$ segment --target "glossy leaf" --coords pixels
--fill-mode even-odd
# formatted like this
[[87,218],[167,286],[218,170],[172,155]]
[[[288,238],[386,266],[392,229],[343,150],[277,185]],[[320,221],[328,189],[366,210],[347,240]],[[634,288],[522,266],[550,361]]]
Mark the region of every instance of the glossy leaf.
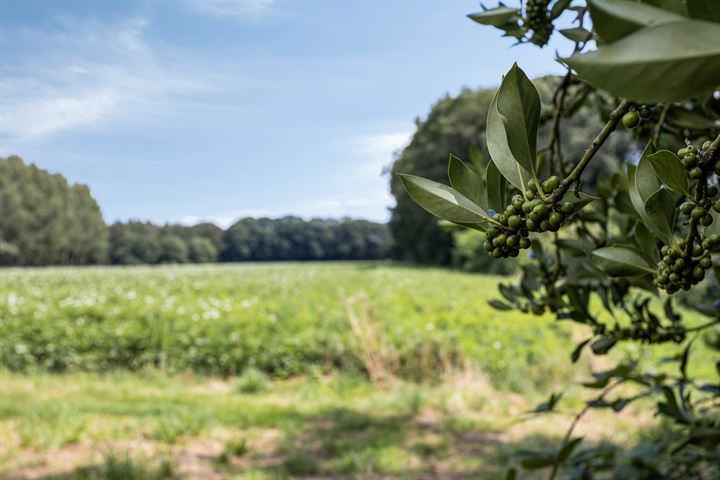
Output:
[[720,81],[720,24],[695,20],[684,20],[655,25],[641,29],[611,44],[602,46],[596,51],[575,55],[564,60],[585,81],[616,96],[648,103],[657,102],[671,102],[686,99],[717,87]]
[[514,64],[503,79],[498,91],[496,102],[496,107],[502,118],[505,128],[509,148],[517,162],[529,173],[535,170],[537,132],[540,118],[541,105],[539,95],[535,87],[518,65]]
[[491,306],[496,310],[505,311],[513,310],[513,307],[499,300],[489,300],[488,303]]
[[532,177],[530,173],[521,166],[515,159],[510,149],[503,119],[497,108],[497,99],[498,95],[496,94],[489,107],[486,128],[486,135],[488,147],[492,161],[497,167],[506,180],[520,190],[524,192],[524,187]]
[[488,211],[484,183],[474,170],[457,157],[451,154],[449,159],[448,168],[448,175],[451,186],[456,190],[481,207],[484,211]]
[[667,186],[677,192],[682,193],[690,197],[688,177],[685,170],[676,154],[667,150],[662,150],[646,157],[648,158],[658,178]]
[[502,212],[506,206],[505,203],[506,181],[493,162],[489,162],[486,170],[487,188],[487,197],[486,201],[488,206],[498,212]]
[[672,194],[665,188],[660,189],[648,199],[645,205],[645,209],[648,216],[655,226],[667,237],[671,237],[673,232],[675,220],[675,201]]
[[[613,337],[604,335],[592,342],[590,346],[594,354],[601,355],[606,354],[618,341]],[[587,384],[583,384],[587,387],[591,386]],[[607,384],[607,381],[604,382]]]
[[457,223],[482,223],[487,221],[487,213],[479,206],[452,188],[436,182],[412,175],[400,174],[400,179],[411,197],[420,206],[435,216]]
[[618,0],[589,0],[588,4],[595,31],[604,43],[611,43],[629,35],[647,26],[676,21],[684,20],[684,17],[656,7],[634,1]]
[[628,247],[620,246],[610,246],[597,249],[591,253],[591,258],[594,264],[601,270],[613,277],[633,276],[651,273],[655,270],[645,258],[636,251]]

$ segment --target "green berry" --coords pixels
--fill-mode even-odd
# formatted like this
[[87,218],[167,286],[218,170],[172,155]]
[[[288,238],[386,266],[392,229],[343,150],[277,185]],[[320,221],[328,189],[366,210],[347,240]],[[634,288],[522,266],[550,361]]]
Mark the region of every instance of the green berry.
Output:
[[691,214],[691,218],[698,220],[704,216],[705,214],[705,210],[703,207],[697,206],[692,209]]
[[544,193],[550,193],[559,185],[560,181],[560,179],[556,176],[552,176],[547,180],[543,183],[542,187]]
[[488,239],[492,239],[498,235],[499,233],[499,229],[496,227],[491,227],[487,230],[486,235]]
[[707,195],[711,197],[713,197],[717,195],[718,194],[718,190],[717,186],[713,185],[713,186],[708,187],[707,191]]
[[697,245],[693,247],[692,252],[691,252],[693,256],[697,256],[701,255],[704,251],[702,246],[701,245]]
[[532,211],[533,207],[531,201],[525,201],[522,205],[522,210],[524,213],[528,213]]
[[624,126],[629,129],[635,128],[640,122],[640,117],[638,113],[633,111],[627,113],[623,116],[622,121]]
[[713,208],[715,211],[720,213],[720,200],[719,200],[715,202],[714,201]]
[[538,224],[534,221],[532,219],[528,219],[527,221],[526,219],[526,227],[528,231],[535,231],[537,230]]
[[483,248],[487,251],[489,252],[493,250],[494,246],[492,242],[489,240],[485,240],[483,243]]
[[501,250],[497,249],[496,249],[492,251],[492,257],[498,259],[496,258],[500,258],[503,255]]
[[565,201],[561,203],[560,207],[560,211],[564,214],[568,215],[574,212],[574,207],[573,203],[568,201]]
[[506,244],[510,247],[517,247],[519,244],[520,237],[516,235],[512,235],[510,236],[509,236],[506,242]]
[[688,202],[681,204],[680,210],[682,214],[688,215],[690,214],[693,208],[693,204],[689,202]]
[[541,203],[533,208],[532,212],[537,215],[541,218],[544,217],[547,212],[547,206],[543,203]]
[[651,112],[650,108],[644,105],[639,109],[639,114],[641,118],[646,119],[650,117],[652,112]]
[[512,230],[516,230],[520,228],[522,221],[521,217],[517,215],[513,215],[508,218],[508,225]]
[[692,274],[695,279],[703,279],[705,275],[705,271],[699,266],[698,266],[693,269]]
[[548,231],[550,226],[549,221],[547,220],[543,220],[540,224],[540,230],[541,232]]
[[562,213],[558,212],[553,212],[550,214],[549,221],[550,225],[555,226],[559,226],[564,220],[564,216]]
[[707,227],[713,223],[713,218],[710,214],[706,214],[702,217],[701,221],[702,225]]
[[712,267],[712,261],[710,257],[709,256],[705,256],[699,260],[699,266],[704,269],[706,270]]
[[711,144],[710,140],[706,141],[702,144],[701,149],[702,151],[706,151],[710,148]]
[[526,190],[524,195],[527,200],[529,201],[534,199],[535,195],[536,194],[532,191],[528,189],[529,190]]
[[519,244],[520,248],[522,249],[526,249],[530,247],[531,246],[531,242],[528,238],[524,237],[520,239]]
[[696,179],[700,178],[702,175],[702,169],[699,167],[695,167],[690,170],[689,175],[691,178]]
[[523,197],[519,195],[515,195],[512,199],[512,205],[517,211],[521,211],[523,208],[524,202]]

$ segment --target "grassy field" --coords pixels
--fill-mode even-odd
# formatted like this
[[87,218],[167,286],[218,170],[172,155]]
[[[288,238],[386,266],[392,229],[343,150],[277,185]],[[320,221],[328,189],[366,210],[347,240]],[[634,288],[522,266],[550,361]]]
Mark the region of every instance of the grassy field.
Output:
[[[328,263],[136,268],[33,269],[0,271],[0,478],[73,480],[77,479],[242,478],[497,478],[523,448],[557,442],[584,393],[573,387],[561,414],[537,419],[525,413],[562,382],[586,376],[591,367],[603,367],[602,359],[585,357],[574,367],[567,360],[574,342],[587,332],[549,318],[494,311],[485,302],[494,297],[498,278],[374,263]],[[594,414],[579,426],[589,441],[623,444],[632,439],[639,424],[653,425],[640,404],[619,415]]]

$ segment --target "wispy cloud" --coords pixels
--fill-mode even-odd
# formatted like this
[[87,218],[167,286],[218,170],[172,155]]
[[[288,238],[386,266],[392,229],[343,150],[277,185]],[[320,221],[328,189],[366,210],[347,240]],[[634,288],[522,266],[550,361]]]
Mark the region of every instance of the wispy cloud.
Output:
[[257,16],[266,12],[273,4],[275,0],[188,0],[187,5],[194,10],[203,13],[214,16],[223,17],[244,18]]
[[358,136],[353,138],[348,142],[348,146],[355,151],[355,155],[360,161],[356,164],[355,173],[379,176],[385,168],[391,164],[396,154],[400,152],[410,141],[413,130],[404,130],[388,133],[382,133]]
[[[54,31],[24,30],[18,37],[25,51],[36,52],[12,62],[12,67],[0,67],[0,134],[5,138],[4,143],[20,142],[68,129],[92,126],[113,118],[137,118],[140,110],[169,97],[207,90],[210,86],[208,76],[196,73],[170,52],[154,49],[146,40],[147,19],[141,18],[108,25],[91,21],[65,18],[57,23]],[[3,32],[3,36],[9,37],[12,32]]]

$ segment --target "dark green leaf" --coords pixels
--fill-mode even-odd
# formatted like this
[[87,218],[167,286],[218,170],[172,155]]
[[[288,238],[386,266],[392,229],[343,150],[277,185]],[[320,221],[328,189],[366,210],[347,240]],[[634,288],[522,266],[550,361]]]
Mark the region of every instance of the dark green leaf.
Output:
[[508,182],[515,186],[519,190],[524,191],[525,186],[532,175],[526,170],[516,161],[510,148],[502,116],[497,109],[497,93],[489,106],[486,128],[486,135],[489,151],[493,162]]
[[506,471],[505,480],[516,480],[517,476],[517,472],[515,468],[510,468]]
[[516,9],[504,6],[500,6],[495,8],[490,9],[477,13],[469,14],[468,17],[478,23],[485,25],[495,26],[497,27],[519,19],[519,11]]
[[503,121],[505,129],[508,146],[516,161],[528,172],[534,171],[536,156],[536,142],[541,108],[539,95],[534,85],[520,68],[515,63],[502,80],[496,99],[496,107]]
[[647,157],[651,164],[658,178],[670,188],[689,197],[690,197],[689,187],[687,175],[685,170],[676,154],[667,150],[661,150]]
[[672,237],[676,215],[675,201],[672,194],[665,188],[660,189],[648,199],[645,205],[645,209],[648,216],[661,232],[665,233],[665,238]]
[[553,19],[558,18],[563,12],[566,9],[570,6],[572,0],[559,0],[555,2],[551,8],[550,14],[550,18]]
[[654,272],[654,267],[648,263],[646,259],[636,251],[628,247],[617,246],[599,248],[591,253],[591,259],[598,268],[613,277],[632,276],[640,275]]
[[458,223],[483,223],[487,221],[487,213],[469,199],[452,188],[433,181],[412,175],[399,174],[400,179],[413,200],[430,213],[441,218]]
[[449,159],[448,168],[448,176],[452,187],[466,197],[481,207],[484,212],[488,210],[484,183],[474,170],[457,157],[451,154]]
[[617,341],[614,337],[603,335],[592,343],[590,346],[592,350],[595,354],[600,355],[607,353],[617,342]]
[[647,26],[676,21],[684,20],[683,16],[674,14],[665,10],[634,1],[614,0],[589,0],[588,3],[594,29],[603,42],[612,43]]
[[715,127],[714,121],[710,118],[702,114],[677,106],[672,106],[668,111],[666,117],[666,121],[673,126],[695,130],[708,130]]
[[558,461],[561,462],[565,461],[572,453],[577,446],[583,441],[583,437],[576,437],[566,443],[558,453],[557,458]]
[[689,0],[641,0],[645,3],[683,16],[687,16],[687,12],[686,3]]
[[720,73],[720,24],[695,20],[685,20],[655,25],[641,29],[609,45],[601,46],[598,50],[564,59],[567,64],[577,72],[580,77],[589,83],[614,95],[647,103],[658,102],[669,103],[701,94],[718,86]]
[[688,13],[691,17],[707,21],[720,22],[720,1],[716,0],[686,0]]
[[488,303],[489,305],[498,310],[505,311],[513,310],[513,307],[499,300],[489,300]]
[[634,228],[634,239],[637,246],[652,257],[653,260],[657,262],[658,258],[658,250],[656,247],[657,239],[645,224],[641,221],[637,221]]
[[521,461],[521,466],[526,469],[530,470],[544,468],[554,464],[555,460],[553,455],[545,455],[543,456],[535,456],[526,458]]
[[592,338],[589,338],[581,342],[576,346],[571,355],[571,359],[572,363],[576,363],[580,357],[583,348],[589,343]]
[[494,162],[489,162],[486,169],[487,189],[487,205],[497,212],[502,212],[506,205],[505,201],[506,181],[498,169]]

